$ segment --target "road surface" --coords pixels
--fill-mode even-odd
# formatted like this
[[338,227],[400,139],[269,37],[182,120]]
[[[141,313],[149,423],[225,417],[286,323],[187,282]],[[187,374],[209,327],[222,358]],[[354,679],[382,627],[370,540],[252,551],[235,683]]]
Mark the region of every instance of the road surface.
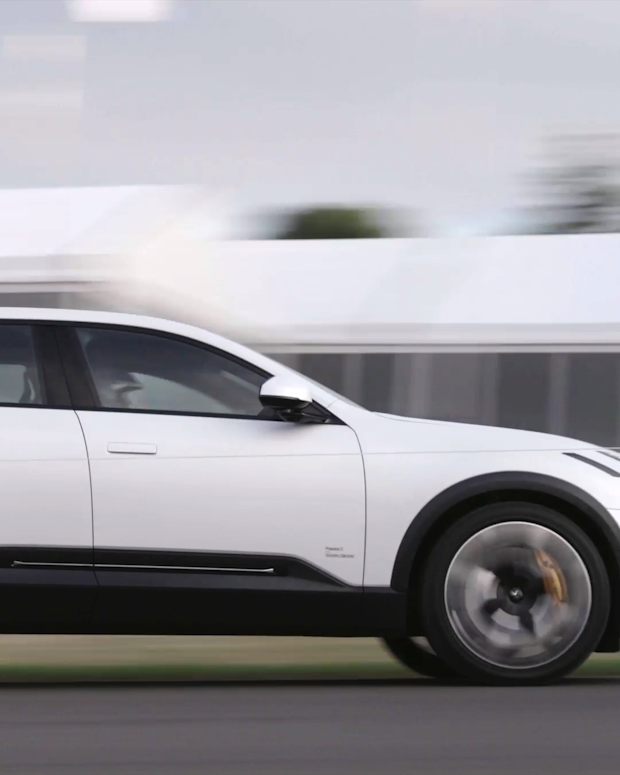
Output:
[[620,773],[620,681],[581,679],[548,688],[508,689],[442,686],[423,681],[266,684],[139,685],[6,687],[0,690],[0,774],[5,775],[247,775],[418,775],[557,775],[595,775]]

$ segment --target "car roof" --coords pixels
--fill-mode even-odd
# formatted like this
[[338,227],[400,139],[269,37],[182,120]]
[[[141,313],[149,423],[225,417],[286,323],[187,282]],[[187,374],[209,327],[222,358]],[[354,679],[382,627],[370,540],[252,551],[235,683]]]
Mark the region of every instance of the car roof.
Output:
[[30,320],[37,321],[103,323],[130,326],[138,326],[166,330],[170,327],[188,326],[163,319],[136,314],[104,311],[53,308],[17,307],[0,307],[0,320]]
[[226,339],[204,329],[170,320],[138,314],[103,311],[97,311],[54,308],[55,309],[38,308],[0,307],[0,321],[22,320],[36,322],[59,322],[112,325],[135,328],[141,328],[174,334],[202,341],[232,352],[241,345]]
[[13,321],[89,324],[109,325],[143,329],[173,334],[209,344],[260,366],[262,361],[270,360],[258,353],[240,344],[198,327],[166,319],[136,314],[115,312],[66,309],[22,308],[0,307],[0,322]]

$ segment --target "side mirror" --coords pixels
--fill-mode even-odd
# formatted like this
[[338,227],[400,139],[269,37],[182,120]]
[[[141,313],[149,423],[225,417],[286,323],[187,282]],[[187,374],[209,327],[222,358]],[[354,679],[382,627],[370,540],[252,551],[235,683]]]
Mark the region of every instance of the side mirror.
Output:
[[277,376],[269,379],[261,386],[259,397],[263,406],[288,415],[293,419],[296,412],[300,412],[312,403],[312,396],[309,388],[287,377]]

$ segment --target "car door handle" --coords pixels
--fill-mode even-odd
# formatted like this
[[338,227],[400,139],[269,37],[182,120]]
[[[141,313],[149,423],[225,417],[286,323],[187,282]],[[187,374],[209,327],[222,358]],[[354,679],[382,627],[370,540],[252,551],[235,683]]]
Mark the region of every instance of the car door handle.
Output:
[[155,455],[157,452],[157,446],[153,444],[114,442],[116,443],[108,443],[107,448],[107,452],[115,454],[128,454]]

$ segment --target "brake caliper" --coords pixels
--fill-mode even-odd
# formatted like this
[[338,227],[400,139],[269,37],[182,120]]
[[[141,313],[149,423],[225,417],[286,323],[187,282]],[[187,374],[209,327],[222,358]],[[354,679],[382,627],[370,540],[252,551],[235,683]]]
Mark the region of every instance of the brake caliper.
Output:
[[560,568],[552,557],[547,553],[541,550],[535,550],[534,553],[543,581],[546,593],[551,598],[553,605],[559,605],[568,602],[568,592],[565,578]]

